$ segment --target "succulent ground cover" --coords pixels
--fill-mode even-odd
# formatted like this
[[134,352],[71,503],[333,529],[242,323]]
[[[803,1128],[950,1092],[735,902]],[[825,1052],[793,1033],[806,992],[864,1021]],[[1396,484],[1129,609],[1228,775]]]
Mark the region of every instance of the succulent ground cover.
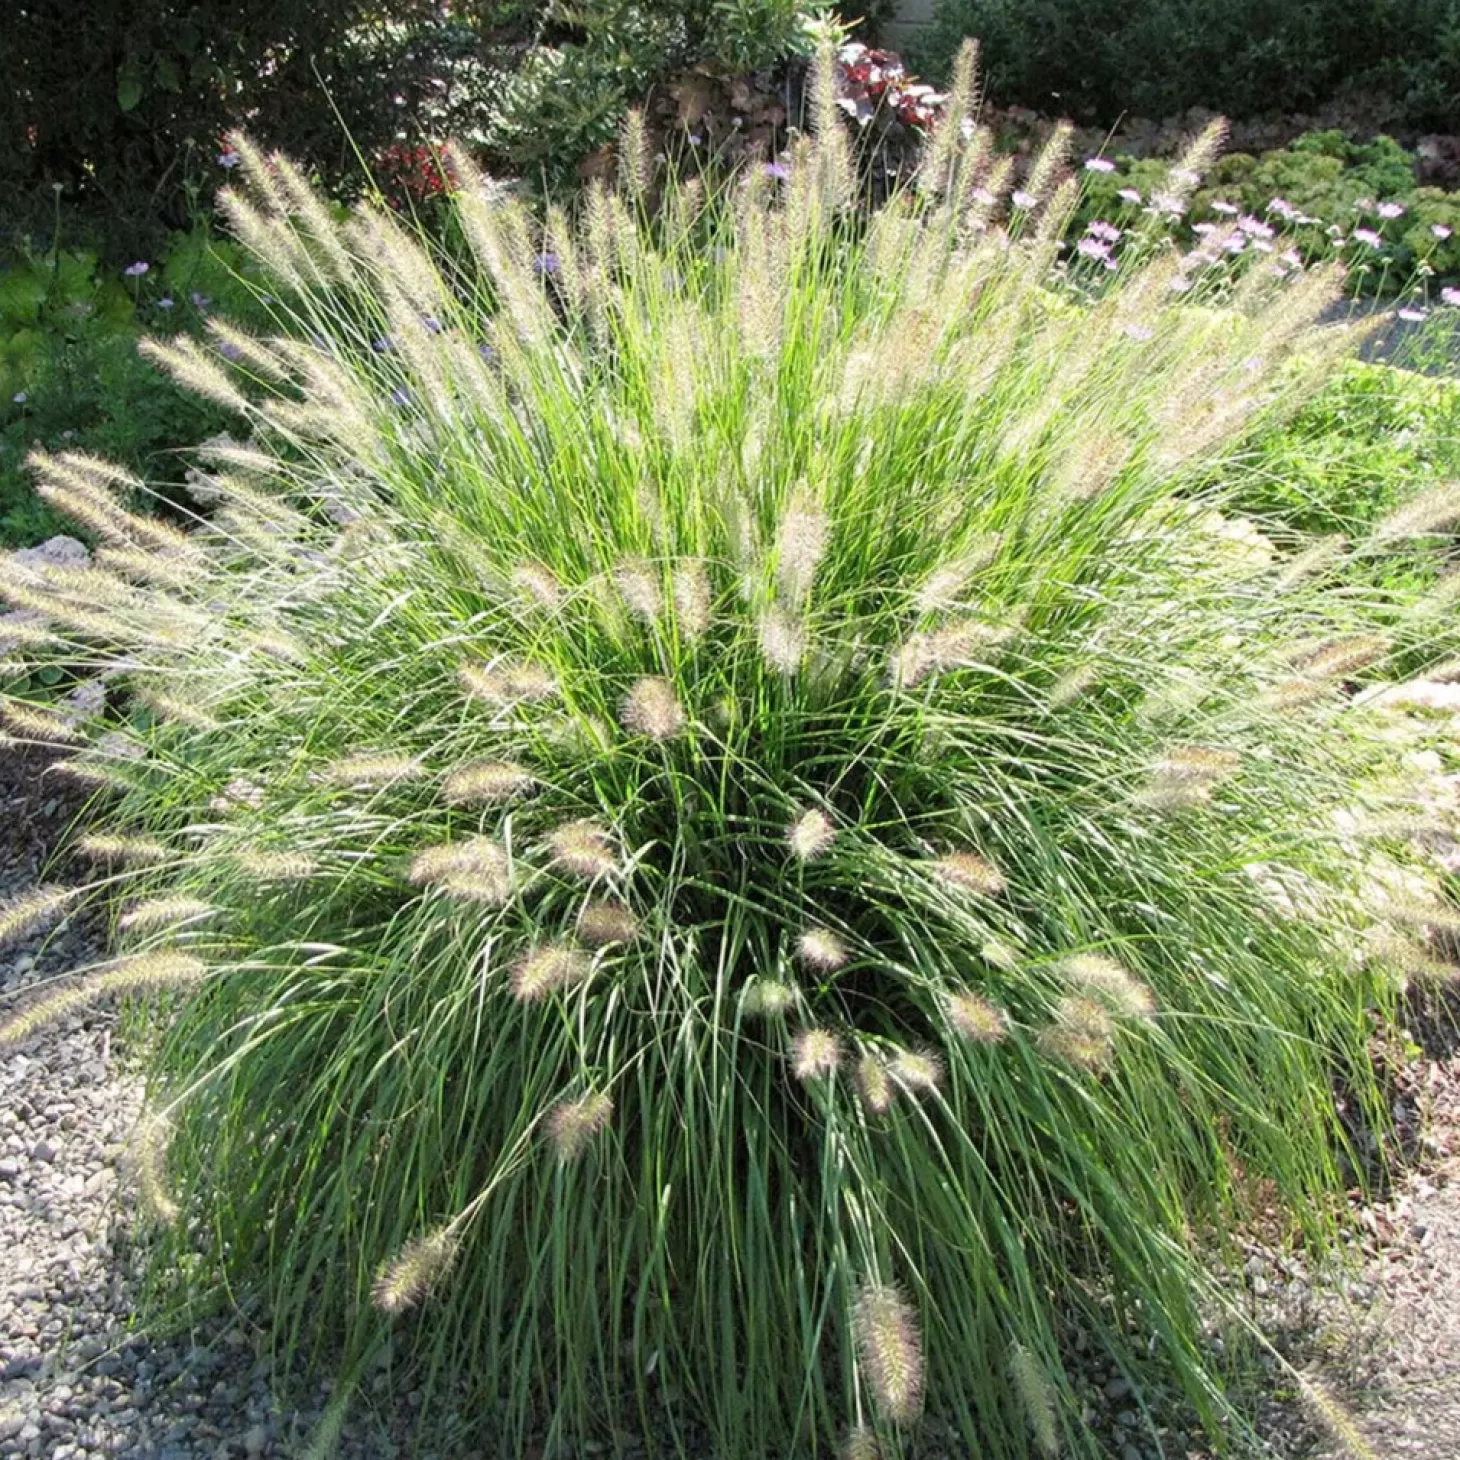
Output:
[[[277,338],[212,324],[217,350],[184,339],[148,348],[181,382],[248,421],[252,439],[204,446],[210,514],[190,527],[133,510],[146,484],[80,453],[36,458],[41,496],[102,539],[94,565],[9,564],[5,629],[21,653],[62,651],[97,674],[89,704],[7,699],[8,733],[70,747],[104,820],[74,844],[116,910],[120,955],[8,1014],[6,1044],[105,994],[148,995],[158,1010],[141,1173],[160,1225],[159,1288],[198,1306],[247,1294],[268,1313],[279,1347],[342,1373],[337,1420],[384,1347],[425,1392],[467,1393],[489,1440],[517,1454],[529,1432],[572,1446],[630,1432],[726,1455],[898,1452],[930,1414],[990,1455],[1090,1450],[1060,1350],[1077,1325],[1133,1384],[1155,1357],[1214,1429],[1232,1425],[1204,1339],[1209,1267],[1250,1212],[1277,1204],[1321,1248],[1384,1106],[1368,1047],[1404,979],[1435,971],[1424,931],[1452,917],[1405,853],[1419,810],[1390,735],[1349,693],[1386,670],[1408,605],[1355,573],[1460,517],[1460,491],[1424,483],[1349,541],[1292,530],[1275,541],[1232,511],[1253,470],[1233,448],[1317,391],[1354,333],[1317,323],[1343,285],[1337,270],[1252,271],[1232,290],[1218,260],[1134,228],[1115,271],[1056,267],[1082,184],[1058,134],[1019,186],[967,110],[969,64],[913,187],[863,218],[826,59],[815,85],[816,139],[710,195],[694,179],[658,179],[631,124],[619,183],[542,222],[454,158],[456,248],[433,249],[369,206],[341,225],[288,162],[235,139],[246,183],[223,206],[283,298]],[[0,913],[6,933],[41,925],[79,895],[41,887]],[[1164,196],[1188,197],[1219,150],[1215,129],[1171,165]]]

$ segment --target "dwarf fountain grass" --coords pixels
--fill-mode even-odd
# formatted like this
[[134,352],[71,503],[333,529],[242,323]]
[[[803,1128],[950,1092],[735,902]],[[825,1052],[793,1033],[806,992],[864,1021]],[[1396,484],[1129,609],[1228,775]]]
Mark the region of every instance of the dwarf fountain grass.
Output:
[[0,1023],[0,1049],[18,1045],[65,1016],[111,994],[137,995],[189,988],[207,976],[209,966],[200,959],[183,951],[165,949],[135,954],[88,972],[82,979],[41,995],[23,1010]]
[[142,1117],[132,1135],[130,1143],[130,1152],[138,1194],[143,1210],[155,1220],[167,1224],[177,1222],[181,1212],[169,1189],[166,1174],[166,1156],[172,1130],[165,1117],[150,1112]]
[[0,947],[20,939],[55,920],[79,894],[73,888],[40,886],[19,895],[0,906]]
[[[1054,236],[1072,189],[1056,144],[1011,208],[1011,168],[977,129],[939,130],[935,178],[860,220],[823,68],[819,139],[796,144],[781,187],[756,169],[716,194],[669,177],[657,222],[632,163],[628,193],[593,184],[577,216],[534,217],[454,154],[459,250],[437,253],[367,205],[338,226],[292,173],[248,146],[228,215],[280,282],[290,337],[158,360],[240,411],[253,437],[202,448],[217,513],[185,534],[124,511],[103,466],[69,455],[36,457],[42,489],[104,539],[107,579],[10,575],[0,592],[112,677],[117,693],[67,733],[100,742],[131,691],[139,758],[77,850],[103,869],[137,957],[195,958],[208,976],[175,981],[151,1071],[170,1184],[158,1262],[198,1249],[223,1291],[257,1296],[283,1349],[341,1363],[347,1386],[383,1347],[507,1452],[636,1432],[683,1451],[708,1430],[716,1455],[897,1451],[930,1411],[984,1455],[1091,1451],[1060,1349],[1075,1321],[1128,1373],[1159,1359],[1215,1430],[1231,1424],[1203,1340],[1205,1271],[1248,1215],[1255,1182],[1322,1243],[1354,1158],[1331,1091],[1383,1121],[1366,1044],[1402,976],[1427,966],[1395,900],[1375,902],[1351,813],[1389,811],[1394,738],[1346,685],[1385,674],[1394,627],[1314,541],[1266,536],[1229,513],[1252,464],[1224,448],[1305,397],[1348,335],[1317,324],[1340,279],[1249,275],[1230,296],[1203,287],[1211,265],[1151,239],[1092,297],[1059,264]],[[1355,555],[1429,528],[1451,511],[1444,495],[1389,517]],[[1188,193],[1216,135],[1197,140],[1168,189]],[[45,739],[41,705],[11,702],[11,730]]]

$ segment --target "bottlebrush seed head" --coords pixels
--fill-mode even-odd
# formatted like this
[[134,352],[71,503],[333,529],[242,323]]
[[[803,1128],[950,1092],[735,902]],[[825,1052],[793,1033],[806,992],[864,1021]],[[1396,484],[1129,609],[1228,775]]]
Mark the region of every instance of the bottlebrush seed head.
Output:
[[666,742],[682,732],[687,723],[685,714],[668,680],[656,675],[639,679],[625,697],[619,717],[627,730],[658,742]]
[[883,1114],[890,1108],[894,1095],[894,1089],[885,1064],[875,1053],[868,1051],[859,1058],[856,1070],[857,1089],[863,1103],[875,1114]]
[[999,1008],[975,994],[966,991],[947,995],[945,1006],[947,1017],[954,1030],[965,1039],[981,1043],[996,1043],[1007,1035],[1007,1017]]
[[793,855],[801,862],[808,862],[824,854],[835,840],[836,832],[831,820],[820,810],[814,808],[805,812],[793,822],[787,833],[787,839]]
[[1000,872],[984,858],[972,852],[962,851],[949,854],[933,862],[933,870],[940,880],[959,890],[985,897],[994,897],[1005,890],[1006,880]]
[[554,992],[567,990],[586,982],[593,973],[593,962],[585,952],[562,944],[549,944],[523,957],[512,969],[511,984],[514,997],[523,1002],[535,1002]]
[[827,929],[814,928],[801,933],[797,943],[797,955],[808,967],[819,972],[830,972],[844,967],[850,960],[850,953],[839,936]]
[[860,1362],[879,1409],[888,1421],[902,1425],[916,1419],[922,1408],[924,1373],[920,1336],[911,1307],[894,1286],[875,1284],[863,1288],[853,1307],[852,1326]]
[[610,902],[593,902],[584,907],[578,918],[577,933],[581,941],[593,947],[599,947],[632,941],[638,934],[638,922],[632,913],[622,905]]
[[560,1162],[567,1164],[577,1159],[589,1145],[595,1135],[605,1127],[612,1113],[613,1103],[609,1096],[601,1092],[593,1092],[581,1098],[559,1102],[549,1113],[546,1122],[549,1137]]
[[800,1081],[807,1082],[834,1074],[839,1067],[842,1059],[841,1045],[836,1035],[826,1028],[812,1027],[799,1032],[791,1043],[791,1061],[793,1073]]
[[373,1300],[376,1307],[386,1314],[397,1314],[419,1303],[448,1271],[456,1255],[456,1243],[451,1235],[443,1230],[409,1241],[396,1257],[380,1269],[373,1288]]
[[568,822],[552,831],[547,839],[552,865],[574,876],[590,880],[612,875],[620,869],[607,831],[595,821],[581,819]]
[[494,804],[511,800],[530,791],[536,783],[534,775],[527,767],[512,761],[479,760],[461,766],[446,777],[442,788],[445,799],[452,804]]

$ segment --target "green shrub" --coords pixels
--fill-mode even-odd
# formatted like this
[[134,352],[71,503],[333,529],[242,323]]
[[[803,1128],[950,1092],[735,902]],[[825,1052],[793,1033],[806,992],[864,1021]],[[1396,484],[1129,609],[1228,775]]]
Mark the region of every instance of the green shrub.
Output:
[[1243,488],[1243,510],[1318,536],[1337,533],[1360,538],[1406,498],[1415,481],[1460,477],[1460,382],[1452,378],[1433,380],[1385,365],[1352,362],[1336,374],[1331,383],[1290,420],[1260,435],[1249,447],[1254,465],[1261,467]]
[[[1195,242],[1217,236],[1216,248],[1235,245],[1245,265],[1285,266],[1294,256],[1309,264],[1337,257],[1349,268],[1348,291],[1352,297],[1401,297],[1416,307],[1456,302],[1446,284],[1460,275],[1460,195],[1415,186],[1413,157],[1387,136],[1356,144],[1337,131],[1306,133],[1284,147],[1255,156],[1236,152],[1219,159],[1185,209],[1166,211],[1163,222],[1175,238]],[[1092,223],[1131,230],[1156,211],[1164,167],[1158,160],[1117,155],[1103,160],[1112,170],[1088,173],[1069,237],[1073,239]]]
[[73,215],[86,221],[91,241],[112,259],[150,256],[168,230],[188,225],[199,191],[217,186],[223,132],[246,120],[260,135],[307,157],[333,179],[355,164],[355,145],[368,155],[403,132],[465,130],[491,104],[491,72],[482,64],[477,28],[537,7],[488,1],[449,7],[427,0],[252,0],[244,6],[215,0],[120,0],[108,5],[29,4],[10,8],[0,66],[0,179],[7,199],[6,232],[47,229],[58,187]]
[[[1181,261],[1157,241],[1095,301],[1051,267],[1076,191],[1047,155],[1003,227],[1009,178],[982,132],[941,131],[920,188],[857,222],[848,147],[824,79],[815,102],[820,142],[714,196],[673,183],[652,227],[635,215],[643,173],[629,144],[622,194],[590,189],[576,225],[489,193],[462,157],[455,208],[470,254],[434,258],[388,215],[336,225],[290,171],[244,149],[254,201],[230,200],[233,223],[293,292],[299,339],[236,340],[237,368],[187,348],[153,347],[183,382],[248,417],[254,441],[208,448],[216,513],[188,537],[117,506],[126,474],[77,454],[38,460],[42,494],[104,533],[97,573],[7,570],[5,595],[117,674],[137,708],[73,732],[23,700],[5,705],[13,735],[75,739],[79,772],[108,781],[107,826],[77,843],[123,897],[123,957],[10,1017],[1,1044],[106,991],[151,991],[165,1002],[139,1169],[159,1218],[158,1274],[198,1302],[241,1296],[267,1315],[281,1351],[342,1364],[342,1395],[385,1356],[459,1448],[643,1438],[729,1457],[897,1447],[924,1408],[981,1455],[1093,1451],[1062,1356],[1074,1339],[1141,1383],[1156,1357],[1215,1429],[1229,1425],[1203,1324],[1228,1312],[1204,1274],[1252,1215],[1280,1205],[1321,1244],[1356,1174],[1344,1119],[1383,1125],[1367,1043],[1403,969],[1425,969],[1423,889],[1386,900],[1390,823],[1338,836],[1338,812],[1382,813],[1394,747],[1340,691],[1385,664],[1368,597],[1344,593],[1332,544],[1272,546],[1224,510],[1249,473],[1212,467],[1236,438],[1302,401],[1348,336],[1312,328],[1338,280],[1254,275],[1228,308],[1169,289]],[[1454,490],[1434,489],[1383,517],[1348,555],[1373,556],[1460,513]],[[1205,137],[1164,182],[1178,196],[1213,150]],[[0,917],[7,931],[55,911],[44,892]]]
[[219,184],[224,132],[245,123],[260,139],[307,160],[332,185],[350,183],[361,155],[388,175],[415,146],[455,135],[492,151],[496,162],[557,183],[572,178],[575,165],[611,138],[626,109],[675,72],[693,67],[719,74],[753,71],[806,51],[812,0],[454,0],[256,0],[247,6],[211,0],[122,0],[88,10],[81,24],[67,6],[29,4],[12,15],[0,61],[0,181],[11,204],[5,230],[20,235],[47,229],[58,189],[90,242],[112,259],[151,255],[168,230],[186,226],[198,203]]
[[1349,93],[1378,93],[1390,101],[1392,126],[1411,132],[1460,130],[1455,99],[1460,93],[1460,23],[1452,0],[1317,0],[1301,5],[1285,0],[1231,0],[1227,3],[1156,0],[1134,6],[1114,0],[939,0],[931,33],[912,49],[912,61],[932,75],[946,74],[963,36],[976,34],[985,44],[992,97],[1001,102],[1016,102],[1111,126],[1125,113],[1160,118],[1200,105],[1240,118],[1313,110]]
[[521,169],[559,181],[591,152],[611,142],[627,110],[675,72],[699,68],[718,75],[748,72],[774,65],[807,48],[812,5],[804,0],[590,0],[571,7],[548,7],[534,44],[504,82],[497,116],[488,141]]
[[36,499],[23,462],[35,446],[98,452],[160,484],[180,485],[189,466],[182,449],[225,428],[233,418],[225,411],[181,390],[137,355],[138,330],[144,320],[154,329],[200,333],[210,312],[221,307],[234,319],[257,319],[266,312],[258,299],[258,274],[237,247],[201,228],[173,237],[163,258],[132,279],[102,266],[93,251],[61,248],[23,258],[0,272],[0,548],[27,545],[61,529],[61,518]]
[[[1417,483],[1460,478],[1460,383],[1451,376],[1436,379],[1388,365],[1351,362],[1291,419],[1260,430],[1241,450],[1247,469],[1232,506],[1255,519],[1277,542],[1293,532],[1330,544],[1362,542],[1382,519],[1400,508]],[[1384,554],[1347,560],[1344,569],[1345,592],[1366,595],[1393,643],[1392,670],[1397,678],[1420,672],[1425,665],[1460,654],[1460,625],[1456,618],[1449,556],[1432,541],[1400,545]],[[1454,325],[1438,343],[1454,361]],[[1422,335],[1417,344],[1421,353],[1428,347]]]

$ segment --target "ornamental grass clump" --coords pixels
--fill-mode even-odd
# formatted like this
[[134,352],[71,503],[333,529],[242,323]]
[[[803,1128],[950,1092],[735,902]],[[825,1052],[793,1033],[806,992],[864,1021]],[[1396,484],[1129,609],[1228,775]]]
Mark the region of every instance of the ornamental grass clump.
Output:
[[[1379,808],[1394,741],[1344,689],[1385,669],[1366,598],[1290,565],[1311,543],[1272,544],[1221,509],[1252,467],[1220,456],[1255,421],[1299,402],[1348,338],[1316,324],[1339,278],[1250,275],[1219,303],[1206,265],[1154,246],[1089,298],[1065,274],[1057,242],[1078,190],[1056,149],[1021,184],[956,105],[921,184],[862,217],[823,67],[817,139],[714,196],[672,177],[651,220],[633,166],[549,229],[453,157],[458,253],[437,253],[369,205],[340,225],[242,138],[248,192],[224,201],[240,232],[291,288],[294,334],[174,371],[249,417],[253,439],[202,449],[212,514],[182,535],[123,507],[144,485],[84,456],[36,456],[35,471],[117,552],[82,583],[37,568],[12,586],[70,654],[107,675],[109,708],[47,740],[59,755],[129,740],[80,853],[120,912],[130,959],[56,997],[159,990],[147,1163],[163,1268],[258,1301],[282,1348],[341,1366],[346,1390],[389,1349],[400,1374],[510,1453],[634,1433],[720,1455],[894,1453],[936,1417],[981,1455],[1090,1451],[1065,1358],[1080,1343],[1137,1378],[1155,1356],[1215,1430],[1230,1422],[1202,1335],[1219,1292],[1203,1277],[1252,1209],[1283,1205],[1321,1243],[1351,1169],[1347,1121],[1383,1120],[1366,1044],[1404,969],[1423,966],[1423,929],[1370,908],[1370,867],[1404,844],[1354,840],[1352,807]],[[1172,171],[1179,192],[1216,148],[1207,136]],[[46,893],[4,915],[19,928],[54,912]]]

